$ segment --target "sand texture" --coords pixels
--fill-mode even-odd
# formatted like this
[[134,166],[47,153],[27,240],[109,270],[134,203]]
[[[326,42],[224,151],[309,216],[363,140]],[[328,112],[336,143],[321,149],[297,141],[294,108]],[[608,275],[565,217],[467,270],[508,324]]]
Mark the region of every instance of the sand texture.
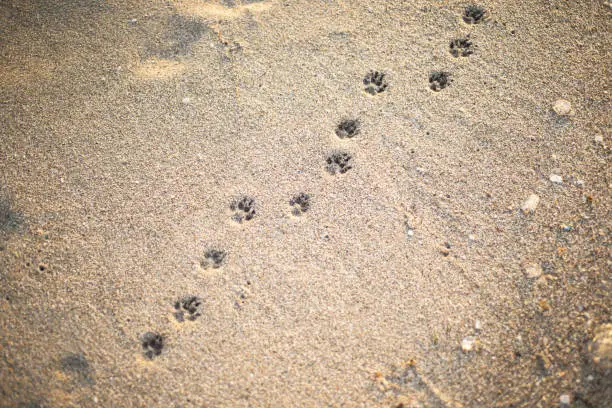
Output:
[[482,408],[559,407],[595,408],[612,406],[612,184],[610,114],[611,4],[602,0],[490,0],[476,8],[463,1],[301,0],[0,0],[0,408],[113,407],[294,407]]

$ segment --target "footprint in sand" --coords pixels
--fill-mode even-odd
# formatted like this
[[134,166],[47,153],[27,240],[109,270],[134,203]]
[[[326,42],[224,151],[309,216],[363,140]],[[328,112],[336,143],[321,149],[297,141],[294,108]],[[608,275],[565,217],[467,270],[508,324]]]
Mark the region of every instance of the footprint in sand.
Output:
[[351,154],[347,152],[343,151],[334,151],[329,153],[326,159],[326,164],[325,168],[328,173],[332,175],[343,174],[349,170],[353,168],[353,158]]
[[289,203],[292,208],[292,214],[295,216],[299,216],[303,214],[309,210],[311,203],[310,201],[312,197],[308,194],[302,192],[302,193],[297,194],[290,199]]
[[141,345],[143,349],[143,353],[146,358],[151,359],[157,356],[161,355],[162,351],[164,347],[164,339],[162,335],[158,333],[151,332],[147,332],[141,336]]
[[176,301],[174,305],[174,316],[177,321],[181,323],[188,321],[194,321],[201,315],[201,311],[203,303],[202,299],[197,296],[193,296],[189,295],[191,296],[186,296]]
[[385,78],[386,74],[383,72],[375,71],[371,71],[367,73],[363,80],[364,88],[365,92],[371,95],[375,95],[383,92],[387,89],[388,83]]
[[244,221],[249,221],[255,216],[256,212],[256,204],[255,199],[249,196],[242,196],[234,199],[231,203],[229,207],[232,212],[234,212],[231,218],[236,222],[240,224]]

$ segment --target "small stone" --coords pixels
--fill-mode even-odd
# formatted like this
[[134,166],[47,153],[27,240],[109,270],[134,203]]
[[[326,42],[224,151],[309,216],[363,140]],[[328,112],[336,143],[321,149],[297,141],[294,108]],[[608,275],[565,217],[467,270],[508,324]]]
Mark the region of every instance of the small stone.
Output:
[[537,195],[533,194],[531,194],[524,202],[521,206],[521,210],[525,213],[534,213],[539,203],[540,199]]
[[463,351],[467,353],[468,352],[472,351],[475,345],[476,341],[477,340],[473,337],[469,336],[463,339],[461,343],[461,347]]
[[482,328],[482,324],[480,320],[476,319],[475,321],[474,328],[477,330],[481,330]]
[[567,406],[571,403],[571,399],[569,395],[568,394],[564,394],[560,396],[560,400],[559,400],[561,405],[563,406]]
[[603,135],[596,135],[594,139],[595,141],[595,142],[599,143],[603,143],[604,140]]
[[527,278],[532,279],[536,279],[542,275],[543,271],[543,270],[540,264],[529,264],[525,269],[525,274]]
[[563,183],[563,179],[562,176],[554,174],[551,174],[549,178],[551,182],[558,184],[562,184]]
[[561,98],[554,103],[552,108],[553,110],[557,115],[564,116],[570,115],[572,112],[572,107],[570,102]]
[[406,232],[407,236],[409,237],[413,237],[414,235],[414,230],[410,229],[409,228]]
[[186,105],[189,104],[190,104],[191,100],[189,97],[185,97],[182,99],[182,103]]

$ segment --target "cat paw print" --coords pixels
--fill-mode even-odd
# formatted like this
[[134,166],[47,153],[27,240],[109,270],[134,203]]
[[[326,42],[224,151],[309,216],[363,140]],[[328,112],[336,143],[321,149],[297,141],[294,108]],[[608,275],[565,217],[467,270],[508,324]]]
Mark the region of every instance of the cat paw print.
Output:
[[310,204],[311,196],[308,194],[304,193],[300,193],[291,198],[289,203],[292,208],[292,215],[299,216],[308,211],[310,207],[311,203]]
[[349,170],[353,168],[353,158],[351,154],[347,152],[340,151],[336,151],[329,154],[326,159],[326,170],[330,175],[344,174]]
[[212,248],[207,250],[204,254],[204,258],[200,262],[200,266],[204,269],[219,269],[225,262],[228,254],[224,251],[219,249]]
[[174,305],[175,310],[174,315],[177,321],[181,323],[186,320],[190,321],[194,321],[201,315],[201,311],[203,303],[202,299],[196,296],[186,296],[176,301]]
[[429,86],[433,91],[437,92],[449,86],[452,80],[451,78],[451,74],[447,72],[441,71],[435,71],[430,74],[429,79]]
[[255,206],[255,199],[251,197],[247,196],[243,196],[235,199],[230,205],[230,210],[234,212],[232,218],[235,222],[240,223],[251,220],[255,215],[256,211]]
[[474,50],[472,42],[469,40],[469,36],[462,38],[457,38],[452,40],[449,47],[451,55],[455,57],[467,57],[473,54]]
[[484,7],[474,4],[472,4],[465,7],[463,14],[463,19],[465,23],[472,24],[477,24],[482,22],[486,19],[487,15],[487,11]]
[[363,80],[364,88],[365,92],[371,95],[375,95],[379,93],[383,92],[388,88],[388,83],[385,79],[385,73],[377,71],[371,71],[367,73]]
[[141,343],[143,350],[144,356],[149,359],[152,359],[157,356],[161,355],[162,351],[164,347],[164,340],[162,334],[152,332],[148,332],[143,335],[141,339]]
[[335,133],[341,139],[352,138],[358,134],[360,130],[360,121],[357,119],[344,119],[337,125]]

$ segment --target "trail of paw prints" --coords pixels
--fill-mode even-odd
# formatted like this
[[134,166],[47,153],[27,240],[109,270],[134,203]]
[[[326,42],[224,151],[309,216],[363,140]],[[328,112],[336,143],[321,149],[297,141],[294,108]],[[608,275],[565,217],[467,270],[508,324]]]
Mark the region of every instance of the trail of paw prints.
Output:
[[338,124],[335,131],[336,135],[341,139],[350,139],[356,136],[360,131],[360,123],[359,119],[342,119]]
[[218,269],[222,267],[225,263],[227,258],[227,252],[223,250],[214,248],[211,248],[205,251],[204,256],[200,262],[200,267],[205,270],[210,269]]
[[438,92],[448,87],[452,81],[450,73],[445,71],[433,71],[429,77],[429,86],[432,91]]
[[311,196],[308,194],[302,192],[302,193],[297,194],[290,199],[289,203],[292,208],[291,212],[295,216],[300,216],[305,213],[310,209],[311,203]]
[[187,321],[194,321],[201,316],[201,312],[203,305],[203,301],[199,296],[186,296],[178,300],[174,304],[174,316],[176,320],[180,323]]
[[383,72],[375,71],[371,71],[366,74],[363,80],[364,88],[365,92],[371,95],[376,95],[385,91],[388,87],[388,83],[385,78],[386,74]]
[[468,34],[466,37],[456,38],[450,41],[449,49],[451,54],[452,55],[457,58],[460,57],[468,57],[474,53],[474,48],[473,44],[470,40]]
[[328,154],[326,158],[326,164],[325,168],[328,173],[332,175],[344,174],[353,168],[353,158],[351,154],[347,152],[343,151],[335,151]]
[[143,354],[145,358],[151,360],[161,355],[164,348],[164,338],[161,334],[154,332],[145,332],[141,337],[141,345],[143,350]]
[[249,221],[255,217],[256,211],[256,204],[255,199],[249,196],[242,196],[234,199],[230,204],[230,209],[233,213],[232,220],[240,224],[245,221]]

